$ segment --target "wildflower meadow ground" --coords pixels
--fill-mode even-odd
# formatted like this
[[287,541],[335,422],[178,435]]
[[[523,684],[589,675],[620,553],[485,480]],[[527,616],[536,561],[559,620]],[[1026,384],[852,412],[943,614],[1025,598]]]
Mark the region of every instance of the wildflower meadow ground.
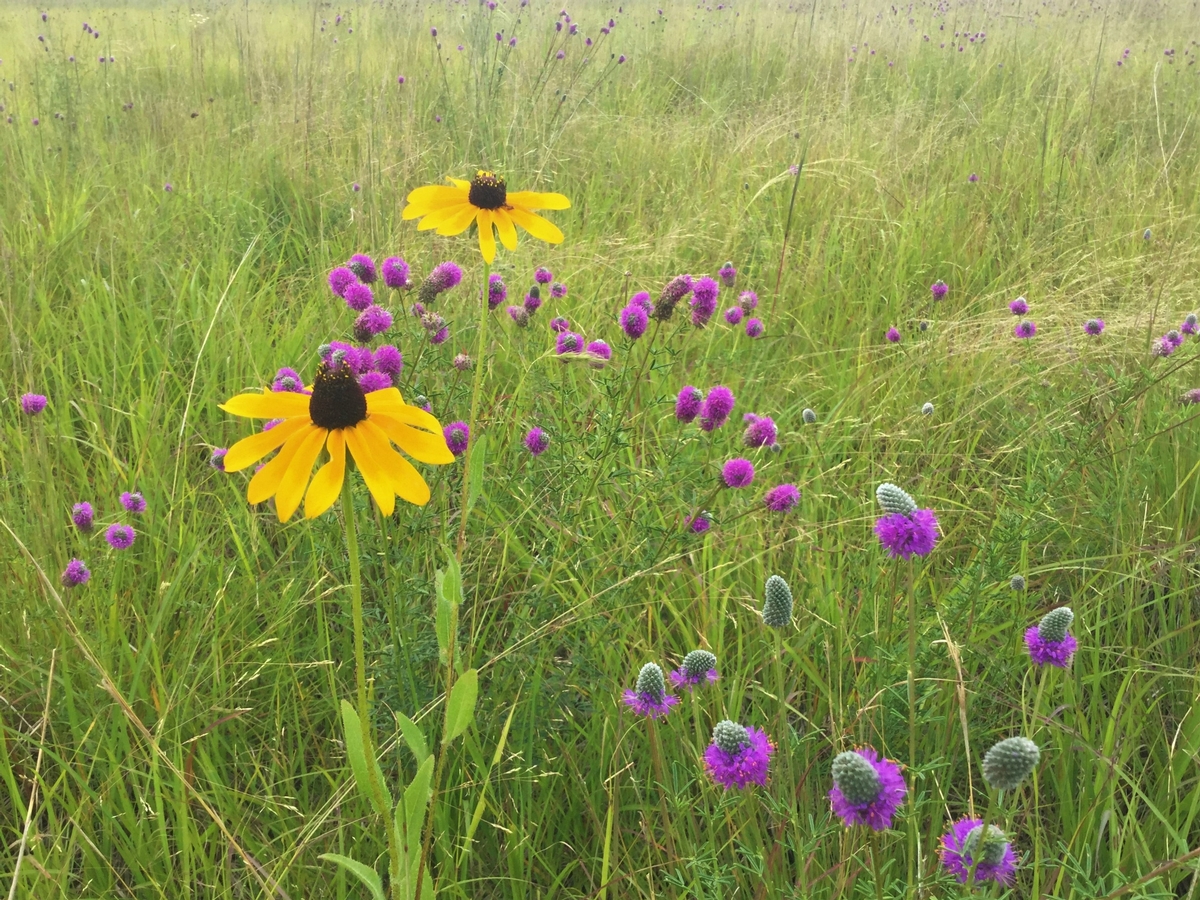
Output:
[[1200,141],[1200,20],[1192,3],[943,0],[917,3],[746,0],[651,4],[575,0],[247,2],[0,6],[0,308],[8,337],[0,364],[0,889],[12,898],[589,898],[1195,898],[1200,860]]

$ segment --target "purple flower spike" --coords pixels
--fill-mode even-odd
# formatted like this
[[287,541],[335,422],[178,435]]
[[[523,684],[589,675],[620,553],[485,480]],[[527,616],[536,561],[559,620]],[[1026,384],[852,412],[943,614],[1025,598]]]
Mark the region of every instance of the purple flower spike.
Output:
[[569,321],[563,317],[554,317],[550,323],[550,328],[554,333],[559,334],[569,331],[570,327]]
[[401,257],[389,257],[384,260],[382,267],[383,279],[386,286],[395,289],[403,289],[411,287],[410,277],[410,267]]
[[552,299],[561,299],[566,297],[568,293],[567,285],[555,281],[551,288],[550,295]]
[[495,309],[501,305],[507,298],[507,289],[501,275],[497,274],[493,274],[489,276],[488,296],[488,305],[489,309]]
[[91,574],[82,560],[72,558],[60,576],[61,584],[66,588],[72,588],[85,584],[90,578]]
[[757,318],[751,318],[746,323],[746,334],[751,338],[757,339],[763,335],[765,328],[761,320]]
[[898,343],[901,339],[901,333],[893,326],[888,329],[885,336],[888,342],[893,343]]
[[704,327],[716,310],[719,291],[719,283],[710,277],[704,276],[694,282],[690,304],[692,311],[692,324],[697,327]]
[[524,445],[529,452],[535,457],[539,456],[547,450],[551,439],[541,427],[535,427],[529,431],[524,440]]
[[74,504],[72,511],[72,520],[77,529],[81,532],[85,533],[89,533],[93,530],[94,524],[94,511],[92,505],[86,501]]
[[711,526],[711,520],[709,516],[706,512],[699,513],[687,523],[687,527],[694,533],[698,534],[702,534],[708,531]]
[[364,394],[386,389],[392,386],[392,379],[385,373],[376,371],[372,371],[359,376],[358,381],[360,387]]
[[710,390],[704,400],[700,410],[700,428],[706,432],[711,432],[724,425],[735,406],[735,397],[728,388],[723,386],[716,386]]
[[727,461],[722,468],[722,479],[727,487],[736,489],[748,486],[754,481],[754,466],[749,460],[742,458],[734,458]]
[[940,279],[932,284],[930,289],[933,298],[936,302],[944,299],[948,292],[948,286]]
[[737,271],[731,262],[727,262],[718,270],[718,275],[723,285],[728,288],[733,288],[735,284],[736,280]]
[[372,305],[374,301],[373,292],[368,285],[355,281],[346,285],[342,294],[344,300],[349,308],[357,312],[362,312]]
[[211,467],[221,472],[225,472],[225,458],[228,452],[228,448],[214,448],[211,453],[209,463]]
[[892,558],[901,557],[908,561],[913,555],[927,556],[935,546],[938,536],[938,523],[931,509],[916,509],[909,516],[902,513],[892,513],[879,518],[876,523],[874,530],[881,543]]
[[790,510],[798,504],[802,494],[794,484],[784,483],[770,489],[764,495],[764,504],[770,511],[783,513]]
[[[745,741],[737,750],[724,749],[716,742],[722,738],[714,729],[714,740],[704,752],[704,766],[712,780],[726,789],[735,788],[743,789],[752,784],[765,785],[768,773],[770,758],[775,749],[764,732],[753,727],[744,729]],[[718,728],[724,723],[719,723]]]
[[1008,304],[1009,308],[1013,315],[1022,316],[1028,313],[1029,309],[1029,305],[1024,297],[1019,297]]
[[466,450],[469,444],[470,430],[466,422],[458,421],[445,426],[443,434],[448,447],[454,456],[461,456]]
[[619,317],[620,327],[631,340],[636,340],[644,334],[647,328],[649,319],[647,311],[642,307],[631,304],[622,309]]
[[724,316],[725,321],[730,325],[738,325],[742,320],[744,316],[743,310],[739,307],[731,307],[725,311]]
[[346,265],[357,277],[359,281],[368,284],[372,283],[377,280],[377,272],[375,264],[371,258],[365,254],[358,253],[353,255],[350,260]]
[[382,345],[373,353],[373,366],[378,371],[394,378],[400,375],[403,369],[403,356],[397,348],[391,345]]
[[640,291],[631,296],[628,305],[640,307],[647,312],[647,314],[651,313],[653,309],[653,304],[649,292],[645,291]]
[[539,293],[529,293],[524,298],[523,304],[527,312],[532,315],[539,309],[543,302]]
[[293,392],[298,393],[303,392],[303,382],[300,375],[293,369],[286,367],[282,367],[277,372],[274,380],[272,384],[272,390],[278,392]]
[[41,414],[44,410],[48,402],[48,398],[46,396],[34,393],[26,393],[21,395],[20,400],[20,405],[23,413],[29,416],[35,416]]
[[118,523],[114,523],[108,527],[105,533],[105,539],[112,548],[118,550],[124,550],[130,547],[135,542],[136,534],[132,527]]
[[757,307],[758,303],[758,295],[753,291],[747,290],[740,293],[738,302],[741,309],[747,314]]
[[1088,319],[1084,324],[1083,329],[1088,336],[1098,336],[1104,332],[1105,324],[1103,319]]
[[1077,639],[1068,633],[1062,641],[1050,641],[1041,637],[1037,626],[1033,626],[1025,631],[1025,640],[1032,662],[1038,666],[1048,665],[1060,668],[1067,668],[1070,664],[1072,658],[1077,649]]
[[330,271],[328,278],[328,282],[332,291],[336,296],[344,298],[346,289],[349,285],[357,283],[358,280],[353,271],[344,266],[339,266]]
[[777,442],[777,428],[771,417],[761,417],[748,413],[745,420],[749,423],[745,431],[743,442],[745,446],[750,448],[771,447],[775,446]]
[[[950,831],[943,836],[940,852],[944,868],[964,884],[968,881],[970,871],[976,860],[963,847],[973,829],[982,827],[982,819],[966,818],[953,823]],[[984,840],[985,848],[975,868],[975,878],[977,882],[990,880],[1002,884],[1011,884],[1015,870],[1016,858],[1010,843],[1005,841],[994,861],[988,858],[988,842]]]
[[1027,339],[1031,338],[1035,335],[1037,330],[1036,325],[1032,320],[1023,320],[1015,326],[1013,332],[1016,337],[1020,339]]
[[581,335],[568,331],[557,334],[555,351],[559,356],[568,353],[576,353],[582,351],[584,346],[584,342]]
[[121,492],[119,500],[123,508],[130,513],[139,514],[144,513],[147,507],[146,502],[142,494],[135,492]]
[[381,307],[373,305],[363,311],[356,319],[353,330],[355,339],[364,343],[385,332],[393,325],[393,316],[389,311]]
[[603,340],[596,340],[588,343],[585,348],[586,352],[594,357],[591,365],[595,368],[602,368],[612,358],[612,351],[609,345]]
[[540,285],[550,284],[553,280],[551,271],[543,267],[538,267],[535,271],[535,282]]
[[870,765],[878,777],[879,789],[876,798],[863,802],[854,803],[846,796],[835,775],[834,783],[829,793],[833,811],[842,821],[845,826],[865,825],[877,832],[890,828],[897,809],[903,804],[907,790],[899,765],[882,757],[870,746],[853,751]]
[[692,422],[699,415],[704,399],[704,395],[698,388],[689,385],[684,387],[678,394],[675,407],[675,416],[678,421],[686,423]]

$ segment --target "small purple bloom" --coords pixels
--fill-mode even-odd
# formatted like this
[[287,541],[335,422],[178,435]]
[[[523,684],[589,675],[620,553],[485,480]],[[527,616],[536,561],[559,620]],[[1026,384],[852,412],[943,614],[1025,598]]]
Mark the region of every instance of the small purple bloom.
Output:
[[1036,333],[1036,324],[1031,320],[1023,320],[1014,327],[1014,334],[1017,338],[1022,339],[1032,338]]
[[939,279],[932,284],[930,289],[933,298],[936,302],[944,299],[948,292],[948,287],[943,281]]
[[733,288],[735,284],[736,280],[737,271],[731,262],[726,262],[718,271],[718,275],[722,283],[726,288]]
[[1179,329],[1183,334],[1194,335],[1200,333],[1200,320],[1195,313],[1189,313],[1185,318]]
[[770,489],[764,495],[764,503],[768,509],[774,512],[786,512],[798,505],[801,495],[799,490],[794,484],[784,483]]
[[673,695],[665,694],[658,698],[649,693],[638,693],[631,689],[627,689],[624,693],[623,698],[624,703],[640,716],[655,718],[665,717],[673,706],[679,703],[679,698]]
[[20,405],[23,413],[29,416],[35,416],[41,414],[44,410],[48,402],[48,398],[46,396],[34,393],[26,393],[21,395],[20,400]]
[[357,312],[362,312],[372,305],[374,301],[373,292],[368,285],[355,281],[347,284],[341,295],[349,308]]
[[897,809],[903,804],[907,790],[899,765],[882,757],[870,746],[853,751],[869,763],[879,777],[880,791],[875,799],[862,803],[852,803],[845,795],[835,779],[829,794],[833,811],[842,821],[845,826],[865,825],[877,832],[890,828]]
[[328,278],[328,282],[332,291],[336,296],[344,298],[346,289],[349,285],[359,283],[353,271],[344,266],[339,266],[330,271]]
[[1086,321],[1083,326],[1085,333],[1091,336],[1099,336],[1105,330],[1105,322],[1101,319],[1094,318]]
[[303,392],[303,382],[300,375],[293,369],[286,367],[281,367],[276,374],[271,389],[276,392],[292,392],[299,393]]
[[711,432],[724,425],[735,406],[735,397],[727,387],[721,386],[714,386],[705,398],[700,410],[700,428],[706,432]]
[[443,343],[448,339],[449,333],[447,326],[443,326],[435,332],[431,333],[429,338],[431,343],[435,345],[439,345]]
[[85,584],[90,579],[91,573],[81,559],[73,558],[69,562],[60,577],[62,585],[66,588],[71,588]]
[[1185,340],[1178,330],[1172,329],[1163,338],[1168,341],[1176,348],[1182,345]]
[[971,173],[968,177],[968,183],[975,183],[980,179],[976,173]]
[[382,372],[374,371],[362,374],[358,379],[359,386],[364,393],[368,393],[392,387],[392,381],[389,375]]
[[446,426],[443,431],[445,441],[452,454],[457,457],[462,455],[468,447],[470,434],[469,426],[464,422],[458,421]]
[[350,260],[346,265],[357,277],[360,281],[367,284],[372,283],[377,279],[377,273],[375,265],[372,259],[366,254],[359,253],[353,255]]
[[648,326],[649,316],[643,307],[631,304],[622,309],[619,318],[620,327],[631,340],[636,340],[644,334]]
[[488,294],[488,305],[489,309],[495,309],[507,299],[507,289],[501,275],[492,273],[489,277]]
[[530,454],[535,457],[539,456],[548,449],[550,438],[542,428],[538,427],[534,427],[527,434],[524,440],[524,445]]
[[724,316],[725,321],[730,325],[738,325],[742,320],[744,316],[743,310],[739,307],[734,306],[725,311]]
[[123,550],[129,548],[134,542],[136,534],[132,527],[118,523],[114,523],[108,527],[105,533],[105,539],[112,548],[118,550]]
[[1009,303],[1008,306],[1013,315],[1022,316],[1028,313],[1029,307],[1026,300],[1023,296],[1017,298]]
[[455,355],[452,361],[452,367],[456,370],[462,372],[469,371],[472,367],[472,361],[469,355],[464,353],[460,353]]
[[551,287],[550,296],[554,299],[561,299],[566,297],[568,293],[567,285],[556,281]]
[[964,845],[971,831],[982,826],[982,819],[966,818],[953,823],[949,832],[943,835],[940,853],[944,868],[964,884],[968,881],[971,868],[975,864],[975,878],[977,882],[990,880],[1002,884],[1011,883],[1015,870],[1016,858],[1009,842],[1005,842],[997,860],[989,861],[986,857],[987,853],[986,840],[984,852],[976,865],[970,854],[964,850]]
[[1059,668],[1067,668],[1077,648],[1077,639],[1068,632],[1061,641],[1047,640],[1040,635],[1038,626],[1032,626],[1026,630],[1024,637],[1032,662],[1037,666],[1049,665]]
[[687,523],[687,527],[694,533],[698,534],[702,534],[708,531],[711,526],[711,520],[706,512],[699,513]]
[[752,784],[765,785],[768,773],[770,758],[775,749],[763,731],[750,727],[745,730],[748,741],[735,752],[724,750],[714,742],[707,747],[704,754],[704,766],[712,780],[726,789],[735,788],[743,789]]
[[225,472],[225,458],[228,452],[228,448],[214,448],[211,453],[209,463],[211,467],[221,472]]
[[524,306],[527,312],[532,315],[539,309],[543,302],[539,293],[533,293],[531,292],[524,297]]
[[593,368],[603,368],[604,364],[612,358],[612,351],[609,345],[603,340],[596,340],[588,343],[584,350],[598,359],[592,361]]
[[352,191],[356,193],[361,191],[361,185],[357,182],[352,183]]
[[517,306],[509,305],[506,310],[510,317],[518,327],[527,327],[529,323],[529,310],[524,306]]
[[164,184],[164,191],[168,193],[173,192],[173,188],[172,183],[168,182]]
[[550,328],[554,333],[559,334],[566,332],[571,328],[569,322],[566,318],[560,317],[554,317],[550,323]]
[[406,80],[405,76],[401,75],[397,77],[397,83],[401,85],[403,85],[404,84]]
[[543,267],[538,267],[535,271],[535,282],[540,285],[550,284],[553,280],[551,271]]
[[754,479],[754,466],[749,460],[742,458],[734,458],[727,461],[722,468],[722,479],[728,488],[742,488],[750,485]]
[[640,307],[649,314],[653,311],[653,303],[649,292],[645,291],[640,291],[632,295],[628,305]]
[[675,417],[679,422],[690,423],[699,415],[704,399],[704,395],[698,388],[689,385],[684,387],[678,394],[675,406]]
[[893,326],[888,329],[885,336],[888,342],[897,343],[901,341],[901,333]]
[[753,291],[747,290],[740,293],[738,302],[743,312],[748,313],[757,307],[758,303],[758,295]]
[[710,277],[704,276],[694,282],[690,304],[692,311],[692,324],[697,327],[704,327],[716,310],[719,291],[719,283]]
[[353,330],[356,341],[366,342],[390,329],[393,323],[393,316],[388,310],[373,304],[363,311],[355,321]]
[[461,282],[463,275],[461,268],[455,263],[450,260],[437,265],[430,274],[429,279],[436,287],[435,294],[443,292],[456,286]]
[[777,441],[777,428],[771,417],[760,417],[748,412],[744,419],[749,423],[744,433],[743,443],[747,447],[753,448],[774,446]]
[[394,378],[400,375],[403,369],[403,356],[397,348],[391,345],[382,345],[373,352],[373,365],[375,369]]
[[908,561],[913,555],[927,556],[935,546],[938,536],[938,523],[931,509],[915,509],[910,516],[902,513],[892,513],[879,518],[874,527],[875,533],[892,558],[901,557]]
[[746,334],[751,338],[757,339],[763,335],[765,329],[762,321],[756,318],[752,318],[746,321]]
[[556,341],[555,352],[560,355],[580,352],[584,346],[584,342],[582,336],[572,332],[568,331],[558,334]]
[[390,288],[397,289],[403,289],[411,286],[409,279],[411,269],[403,258],[393,256],[385,259],[381,267],[385,285]]
[[71,518],[74,524],[78,530],[84,533],[89,533],[93,530],[94,524],[94,511],[92,505],[86,501],[82,501],[73,505]]
[[144,513],[147,507],[144,497],[139,492],[121,492],[119,500],[123,508],[130,513],[139,514]]

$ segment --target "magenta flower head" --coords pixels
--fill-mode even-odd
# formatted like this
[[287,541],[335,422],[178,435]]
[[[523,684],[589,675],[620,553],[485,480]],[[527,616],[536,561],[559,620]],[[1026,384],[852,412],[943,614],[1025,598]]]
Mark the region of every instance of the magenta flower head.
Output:
[[1037,666],[1049,665],[1059,668],[1067,668],[1077,648],[1077,640],[1067,631],[1074,620],[1074,612],[1068,607],[1059,607],[1046,614],[1038,625],[1030,628],[1025,632],[1025,640],[1032,662]]
[[489,276],[488,297],[488,305],[489,309],[495,309],[507,299],[507,289],[501,275],[497,274],[493,274]]
[[603,368],[612,356],[612,351],[609,345],[603,340],[596,340],[588,343],[585,348],[585,352],[594,357],[591,363],[592,367],[597,368]]
[[1018,316],[1022,316],[1028,313],[1029,309],[1029,305],[1024,297],[1020,296],[1008,304],[1011,314]]
[[643,666],[636,680],[634,689],[625,691],[623,699],[625,704],[639,715],[652,718],[665,717],[679,701],[678,697],[668,694],[662,669],[656,664],[651,662]]
[[364,394],[392,387],[392,379],[387,374],[376,371],[373,371],[362,374],[358,379],[358,384]]
[[757,318],[752,318],[746,321],[745,331],[747,335],[751,338],[757,339],[763,335],[765,330],[764,326],[761,320]]
[[388,310],[376,305],[372,305],[362,312],[355,321],[353,331],[355,339],[363,343],[367,342],[390,329],[393,323],[393,316]]
[[120,494],[119,500],[123,508],[130,513],[139,514],[146,512],[147,505],[143,495],[137,492],[129,492],[127,491]]
[[300,375],[293,369],[289,367],[282,367],[278,369],[272,384],[272,390],[278,392],[291,392],[298,393],[303,392],[304,388],[303,382]]
[[114,523],[108,527],[105,533],[105,539],[112,548],[118,550],[124,550],[132,546],[136,537],[136,533],[132,527],[118,523]]
[[225,472],[225,458],[228,452],[228,448],[214,448],[211,452],[209,463],[211,467],[221,472]]
[[462,372],[468,371],[472,368],[473,362],[470,356],[464,353],[460,353],[455,355],[452,361],[452,367],[456,370]]
[[527,294],[524,299],[523,304],[525,308],[531,315],[539,309],[543,302],[541,297],[540,290],[535,284]]
[[551,329],[554,333],[559,334],[569,331],[570,327],[569,321],[563,317],[554,317],[549,324]]
[[582,351],[584,345],[584,341],[581,335],[568,331],[558,334],[556,339],[555,352],[559,355],[570,353],[576,353]]
[[632,295],[628,305],[639,307],[646,311],[648,315],[653,311],[654,305],[651,299],[649,292],[645,291],[639,291]]
[[365,284],[370,284],[377,280],[377,272],[375,264],[371,258],[365,254],[358,253],[353,255],[350,260],[346,263],[346,267],[356,275],[357,279]]
[[391,345],[381,345],[374,352],[372,359],[374,369],[395,378],[401,374],[404,365],[402,353],[395,347]]
[[718,271],[718,275],[723,285],[728,288],[732,288],[735,286],[737,271],[732,262],[728,260]]
[[1178,346],[1166,336],[1155,340],[1152,346],[1152,354],[1157,357],[1170,357],[1175,351]]
[[464,422],[458,421],[446,426],[443,431],[445,441],[452,454],[457,457],[462,455],[468,447],[470,434],[469,426]]
[[893,343],[898,343],[901,339],[901,333],[893,326],[888,329],[885,336],[887,341]]
[[697,327],[704,327],[716,310],[719,291],[719,283],[710,277],[705,276],[694,282],[692,296],[690,302],[692,313],[692,324]]
[[743,310],[739,307],[735,307],[728,308],[724,313],[724,320],[730,325],[736,325],[740,323],[744,316]]
[[764,504],[770,511],[782,513],[786,512],[798,505],[801,495],[799,490],[794,484],[786,483],[775,486],[764,493]]
[[711,515],[706,511],[701,511],[686,523],[686,527],[696,534],[702,534],[708,531],[711,526]]
[[540,285],[550,284],[553,280],[551,271],[543,267],[538,267],[535,271],[535,282]]
[[349,308],[357,312],[362,312],[372,305],[374,301],[373,292],[368,285],[355,281],[348,284],[341,295]]
[[568,293],[567,285],[556,281],[551,287],[550,296],[554,299],[561,299],[566,297]]
[[86,501],[82,501],[73,505],[71,518],[74,524],[79,531],[85,533],[89,533],[93,530],[94,524],[94,511],[92,505]]
[[670,320],[676,305],[692,291],[693,283],[690,275],[683,274],[675,277],[664,287],[658,299],[654,304],[652,314],[654,318],[660,321]]
[[1189,335],[1195,335],[1200,333],[1200,320],[1195,313],[1189,313],[1181,325],[1179,330],[1183,333]]
[[699,415],[704,399],[704,395],[697,387],[687,385],[678,394],[675,406],[675,417],[679,422],[690,423]]
[[344,298],[346,289],[349,285],[357,283],[358,280],[353,271],[344,266],[339,266],[330,271],[328,278],[328,283],[334,295]]
[[754,466],[749,460],[742,458],[734,458],[727,461],[722,468],[722,479],[728,488],[742,488],[750,485],[754,479]]
[[1103,333],[1105,326],[1104,319],[1093,318],[1086,321],[1083,326],[1083,330],[1090,336],[1098,336]]
[[528,326],[530,318],[529,310],[524,306],[518,306],[509,305],[506,311],[517,326],[523,328]]
[[1037,330],[1035,322],[1031,320],[1023,320],[1015,326],[1013,332],[1016,337],[1020,339],[1027,339],[1031,338],[1035,335]]
[[643,307],[631,304],[621,310],[619,317],[620,326],[626,335],[632,340],[636,340],[644,334],[648,326],[649,317],[647,312]]
[[968,881],[972,866],[975,866],[975,878],[977,882],[990,881],[1006,885],[1012,882],[1016,864],[1016,858],[1007,836],[997,826],[989,825],[986,839],[983,834],[982,819],[966,818],[953,823],[950,831],[943,836],[940,852],[944,868],[964,884]]
[[1165,334],[1164,339],[1170,343],[1175,348],[1177,348],[1183,344],[1184,338],[1178,330],[1172,329]]
[[385,285],[390,288],[397,289],[405,289],[411,287],[410,274],[410,267],[402,258],[393,256],[385,259],[381,267]]
[[715,683],[719,677],[716,667],[717,660],[715,655],[705,650],[695,650],[688,653],[683,660],[680,668],[669,673],[670,680],[676,689],[686,689],[690,691],[698,685]]
[[72,558],[69,562],[60,577],[62,585],[66,588],[72,588],[85,584],[90,578],[91,574],[82,560]]
[[900,768],[896,763],[881,757],[872,747],[865,747],[857,750],[844,752],[835,757],[832,767],[833,785],[829,793],[833,811],[842,821],[845,826],[865,825],[877,832],[890,828],[895,814],[904,801],[907,791]]
[[978,182],[979,176],[975,173],[971,173],[968,177],[968,182],[972,184]]
[[439,294],[456,286],[461,282],[463,274],[461,268],[453,262],[447,261],[437,265],[421,285],[418,294],[419,300],[424,303],[429,303],[436,299]]
[[746,290],[739,295],[738,304],[741,309],[747,314],[757,307],[758,303],[758,296],[754,291]]
[[777,442],[777,428],[771,417],[760,417],[752,413],[747,413],[744,419],[748,424],[744,433],[743,442],[747,448],[774,447]]
[[876,497],[885,514],[875,523],[875,532],[881,543],[892,558],[903,557],[906,561],[914,555],[927,556],[935,546],[938,535],[938,524],[932,510],[918,508],[912,497],[894,484],[884,483],[876,490]]
[[943,281],[939,279],[932,284],[930,288],[933,299],[937,301],[944,299],[948,292],[948,287]]
[[704,753],[704,767],[712,780],[726,789],[735,788],[743,789],[752,784],[765,785],[768,773],[770,758],[775,749],[763,731],[753,728],[746,728],[729,720],[723,720],[714,727],[713,740]]
[[535,457],[539,456],[547,450],[551,439],[541,427],[534,427],[527,434],[524,440],[524,445],[528,452]]
[[20,405],[24,414],[30,416],[35,416],[41,414],[44,410],[48,402],[48,398],[46,396],[34,393],[26,393],[21,395],[20,400]]
[[733,410],[735,403],[734,395],[726,386],[714,386],[705,398],[700,410],[700,428],[706,432],[711,432],[724,425]]

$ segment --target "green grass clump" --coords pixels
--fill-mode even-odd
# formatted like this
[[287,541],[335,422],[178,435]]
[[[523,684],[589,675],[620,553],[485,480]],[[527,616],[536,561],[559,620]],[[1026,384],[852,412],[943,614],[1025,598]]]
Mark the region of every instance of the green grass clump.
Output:
[[[425,468],[433,500],[384,518],[352,475],[363,579],[366,663],[381,770],[394,795],[418,770],[397,712],[439,738],[447,664],[480,670],[477,722],[444,753],[428,863],[440,897],[955,897],[936,855],[942,833],[972,811],[1009,835],[1018,860],[1014,897],[1191,897],[1200,823],[1199,614],[1200,447],[1185,392],[1200,386],[1194,338],[1163,359],[1154,344],[1194,310],[1200,290],[1200,104],[1194,10],[1181,3],[880,5],[770,2],[609,6],[485,5],[394,1],[345,7],[266,3],[0,9],[0,305],[8,337],[0,365],[0,883],[19,897],[361,897],[362,887],[318,858],[334,852],[386,869],[381,820],[352,786],[338,704],[356,693],[343,509],[285,524],[245,500],[246,476],[212,469],[209,455],[252,432],[216,405],[290,365],[311,380],[321,343],[349,339],[352,317],[323,281],[354,252],[405,257],[417,284],[443,259],[463,265],[465,282],[436,301],[451,337],[437,346],[407,310],[416,295],[376,290],[395,315],[405,399],[423,395],[443,424],[469,419],[474,373],[451,366],[465,352],[484,378],[474,439],[487,438],[462,554],[464,591],[453,660],[440,659],[434,584],[460,534],[464,464]],[[440,237],[400,218],[408,191],[486,167],[504,173],[511,188],[563,192],[572,208],[547,214],[567,236],[554,248],[526,236],[495,264],[518,306],[540,265],[569,287],[519,328],[500,306],[477,353],[483,267],[474,236]],[[910,796],[888,833],[844,829],[829,809],[830,765],[840,752],[866,744],[903,765]],[[739,270],[709,325],[694,329],[686,305],[635,343],[616,324],[630,296],[685,273],[714,275],[727,259]],[[722,719],[763,730],[776,746],[766,787],[725,791],[711,784],[700,758]],[[896,483],[939,519],[938,547],[923,560],[889,560],[872,532],[880,483]],[[645,662],[672,671],[697,647],[716,655],[719,681],[667,690],[681,702],[651,723],[621,702]],[[1042,761],[1019,788],[989,797],[979,769],[984,749],[1012,735],[1034,740]],[[1070,606],[1079,649],[1069,669],[1031,667],[1023,634],[1057,606]],[[683,386],[729,386],[738,401],[730,422],[710,434],[673,416]],[[551,317],[614,348],[606,367],[555,356]],[[767,576],[785,578],[795,603],[785,628],[762,625]],[[722,319],[743,289],[757,292],[761,339]],[[741,414],[772,417],[780,449],[743,447]],[[741,455],[756,466],[751,487],[720,488],[721,465]],[[768,512],[762,493],[785,482],[803,491],[790,512]],[[1017,341],[1008,301],[1026,296],[1037,336]],[[86,561],[91,581],[66,591],[57,576],[73,557]],[[137,530],[130,550],[110,550],[101,533],[117,521]],[[82,499],[97,506],[97,530],[79,534],[69,512]],[[143,493],[148,510],[133,516],[116,502],[122,490]],[[536,458],[521,443],[535,425],[551,440]],[[39,417],[20,412],[25,391],[50,397]]]

